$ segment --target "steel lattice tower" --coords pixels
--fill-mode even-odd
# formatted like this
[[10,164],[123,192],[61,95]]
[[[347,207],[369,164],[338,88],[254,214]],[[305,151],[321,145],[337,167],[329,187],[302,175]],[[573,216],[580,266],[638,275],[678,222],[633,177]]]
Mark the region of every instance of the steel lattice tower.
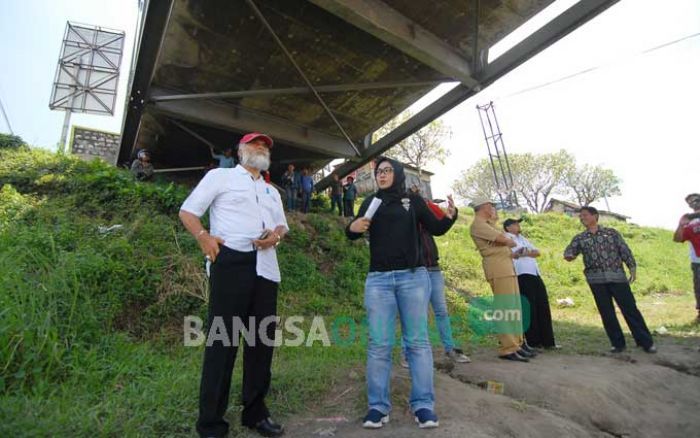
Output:
[[489,159],[493,175],[495,185],[502,208],[507,209],[511,209],[518,206],[518,202],[517,197],[513,189],[513,179],[512,172],[503,140],[503,136],[498,123],[493,102],[487,103],[489,104],[476,106],[479,116],[487,147]]

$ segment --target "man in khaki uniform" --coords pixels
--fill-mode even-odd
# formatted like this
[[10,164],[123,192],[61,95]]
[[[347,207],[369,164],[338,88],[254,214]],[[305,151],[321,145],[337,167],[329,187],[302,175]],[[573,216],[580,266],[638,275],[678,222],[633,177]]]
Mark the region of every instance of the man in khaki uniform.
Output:
[[[492,201],[485,199],[479,199],[472,203],[475,213],[475,218],[470,227],[470,234],[482,257],[485,276],[490,285],[494,295],[494,310],[492,316],[512,314],[511,310],[517,310],[520,317],[514,324],[498,324],[499,357],[506,360],[522,362],[528,362],[536,353],[523,343],[520,300],[518,282],[512,260],[512,253],[510,249],[517,244],[496,227],[497,211]],[[499,309],[504,311],[497,313]]]

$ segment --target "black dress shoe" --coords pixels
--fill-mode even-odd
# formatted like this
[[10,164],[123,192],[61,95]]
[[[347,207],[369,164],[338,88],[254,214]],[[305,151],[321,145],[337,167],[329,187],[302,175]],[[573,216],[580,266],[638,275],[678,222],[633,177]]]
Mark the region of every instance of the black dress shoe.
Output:
[[647,353],[653,354],[657,353],[657,349],[652,343],[652,345],[646,348],[644,348],[644,351]]
[[270,425],[274,428],[281,430],[283,430],[283,426],[279,424],[275,423],[271,417],[268,417],[267,420]]
[[517,353],[510,353],[512,354],[502,355],[504,356],[499,356],[500,359],[512,361],[523,362],[529,362],[529,359],[520,355]]
[[525,343],[521,345],[521,350],[522,350],[532,355],[532,357],[536,356],[538,353],[538,351],[532,347]]
[[529,359],[533,358],[537,355],[534,353],[533,353],[523,350],[525,349],[521,349],[516,352],[516,353],[521,356]]
[[282,426],[275,423],[269,418],[260,421],[254,426],[248,426],[248,427],[255,430],[259,435],[266,437],[275,437],[283,435],[284,431]]

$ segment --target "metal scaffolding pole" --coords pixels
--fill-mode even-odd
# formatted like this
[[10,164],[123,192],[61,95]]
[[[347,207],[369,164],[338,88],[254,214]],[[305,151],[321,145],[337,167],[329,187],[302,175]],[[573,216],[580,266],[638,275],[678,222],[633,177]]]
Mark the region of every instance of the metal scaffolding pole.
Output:
[[514,183],[512,170],[509,161],[502,135],[496,116],[493,101],[488,104],[476,106],[482,127],[482,131],[487,145],[488,154],[497,193],[503,208],[512,208],[518,206],[518,200],[513,188]]
[[7,114],[1,98],[0,99],[0,112],[2,112],[3,117],[9,130],[11,135],[14,135],[14,133],[10,123],[9,118]]

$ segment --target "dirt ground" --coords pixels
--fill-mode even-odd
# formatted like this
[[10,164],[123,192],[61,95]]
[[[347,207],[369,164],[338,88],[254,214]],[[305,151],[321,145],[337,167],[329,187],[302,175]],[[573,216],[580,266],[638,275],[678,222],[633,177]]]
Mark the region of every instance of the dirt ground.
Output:
[[[453,364],[436,357],[435,389],[436,393],[436,411],[440,420],[440,428],[431,430],[419,430],[408,410],[409,376],[407,370],[395,366],[392,378],[392,393],[394,406],[389,424],[379,430],[364,430],[361,426],[365,400],[364,379],[361,370],[351,372],[345,385],[331,389],[313,416],[294,420],[290,418],[286,424],[287,436],[296,437],[514,437],[664,437],[700,437],[700,352],[697,346],[659,342],[659,353],[652,356],[634,348],[621,355],[582,356],[556,352],[545,352],[527,364],[501,361],[488,350],[473,355],[471,364]],[[495,394],[484,389],[486,381],[503,382],[504,394]]]

